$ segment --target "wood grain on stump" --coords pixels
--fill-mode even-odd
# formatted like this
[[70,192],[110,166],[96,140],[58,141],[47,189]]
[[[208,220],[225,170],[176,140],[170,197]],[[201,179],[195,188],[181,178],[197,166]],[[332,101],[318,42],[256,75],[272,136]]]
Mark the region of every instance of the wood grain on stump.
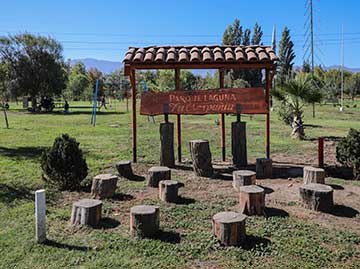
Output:
[[305,184],[299,187],[300,195],[302,201],[305,207],[312,210],[319,211],[327,212],[331,211],[332,208],[334,203],[333,202],[333,188],[327,185],[314,183],[308,183],[310,184]]
[[233,172],[233,186],[235,190],[239,191],[239,188],[242,186],[251,185],[255,185],[256,183],[256,173],[252,171],[246,170],[238,170]]
[[154,166],[156,167],[151,167],[148,171],[149,177],[148,186],[157,188],[159,186],[159,182],[163,180],[171,180],[171,172],[170,168],[162,166]]
[[218,238],[223,245],[228,246],[239,246],[245,241],[246,235],[245,223],[246,217],[245,215],[240,213],[228,211],[229,212],[220,212],[213,216],[212,221],[212,227],[214,236]]
[[231,131],[232,137],[231,135],[232,147],[232,151],[233,163],[236,167],[240,167],[247,166],[247,152],[246,131],[246,122],[232,122],[231,127],[232,133]]
[[115,192],[117,185],[118,177],[114,175],[110,174],[102,174],[95,176],[93,179],[91,191],[93,198],[102,199],[107,198],[111,198],[115,193]]
[[131,161],[119,161],[116,165],[117,170],[120,176],[124,177],[125,178],[130,179],[134,176],[131,164]]
[[135,206],[131,208],[130,213],[130,231],[132,236],[136,236],[141,238],[146,237],[152,237],[156,235],[159,230],[159,206],[142,205],[138,205],[140,206]]
[[179,183],[178,181],[170,180],[164,180],[159,182],[159,197],[162,201],[167,202],[176,202],[178,199],[178,193]]
[[256,178],[259,179],[271,178],[272,176],[272,159],[266,158],[257,158],[256,161]]
[[245,186],[239,187],[239,198],[240,212],[245,214],[248,215],[262,215],[264,214],[265,204],[265,196],[264,189],[258,186],[254,185],[248,185],[250,186]]
[[213,169],[212,165],[211,154],[208,140],[191,140],[189,143],[192,160],[193,169],[196,175],[198,176],[207,177],[211,177],[213,174]]
[[320,168],[311,167],[309,166],[305,166],[303,169],[303,182],[304,184],[313,183],[325,184],[325,173],[324,169]]
[[168,167],[173,168],[175,167],[174,146],[174,124],[172,123],[168,122],[166,123],[160,123],[160,165]]
[[86,225],[90,226],[95,227],[98,225],[101,218],[102,203],[100,200],[92,199],[83,199],[73,203],[71,219],[71,224],[74,225]]

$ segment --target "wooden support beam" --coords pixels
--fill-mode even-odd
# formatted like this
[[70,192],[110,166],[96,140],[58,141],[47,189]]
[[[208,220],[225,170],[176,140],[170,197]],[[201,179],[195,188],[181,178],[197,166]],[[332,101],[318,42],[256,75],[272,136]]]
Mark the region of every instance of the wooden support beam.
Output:
[[[222,160],[223,161],[227,160],[226,159],[226,152],[225,135],[225,114],[221,113],[223,114],[220,114],[220,122],[221,140]],[[224,88],[224,70],[220,69],[219,72],[219,86],[220,88]]]
[[[178,158],[178,162],[181,163],[182,156],[181,151],[181,115],[179,114],[177,115],[176,116],[176,121],[177,139],[177,146]],[[175,70],[175,90],[178,91],[180,90],[180,70],[181,69],[177,68]]]
[[136,122],[136,86],[135,69],[132,69],[130,75],[130,79],[132,91],[132,137],[133,157],[133,162],[136,163],[137,161],[137,141]]
[[266,158],[270,158],[270,90],[272,82],[269,69],[266,69],[265,72],[266,81],[266,85],[265,90],[267,111],[266,115],[265,128],[265,146]]

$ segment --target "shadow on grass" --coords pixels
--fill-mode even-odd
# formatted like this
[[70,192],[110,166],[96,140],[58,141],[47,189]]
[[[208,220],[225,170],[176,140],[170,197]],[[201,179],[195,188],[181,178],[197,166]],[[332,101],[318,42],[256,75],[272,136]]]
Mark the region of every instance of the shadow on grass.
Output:
[[359,211],[351,207],[350,207],[343,205],[334,205],[331,211],[329,212],[328,213],[335,216],[348,218],[352,218],[356,217],[359,213]]
[[179,204],[186,205],[195,203],[195,199],[191,198],[183,197],[184,196],[179,196],[177,201],[174,203]]
[[6,156],[7,157],[19,159],[21,158],[30,159],[39,158],[44,150],[47,148],[43,147],[18,147],[12,148],[0,147],[0,155]]
[[88,247],[82,246],[76,246],[63,243],[57,242],[56,241],[47,239],[44,243],[44,245],[45,245],[58,248],[69,250],[86,251],[87,251],[91,248]]
[[9,204],[15,200],[33,200],[33,194],[29,188],[22,186],[14,186],[6,184],[0,184],[0,201],[4,203]]
[[266,217],[289,217],[288,211],[287,213],[285,210],[277,208],[270,207],[266,207],[264,211]]
[[129,201],[134,199],[134,196],[129,194],[120,193],[116,193],[111,199],[117,201]]
[[271,242],[270,240],[262,237],[252,235],[248,235],[247,234],[246,239],[245,243],[242,246],[243,249],[248,250],[252,250],[256,248],[256,247],[261,245],[262,246],[264,247],[270,244]]
[[193,169],[191,165],[175,165],[175,168],[173,169],[187,171],[192,171]]
[[120,222],[118,220],[106,217],[102,218],[101,219],[98,226],[97,225],[96,229],[102,229],[106,230],[107,229],[111,229],[115,228],[120,225]]
[[170,231],[168,231],[160,230],[156,238],[153,238],[159,240],[163,242],[174,244],[176,244],[180,243],[181,239],[180,234],[176,232]]
[[128,180],[133,181],[142,182],[140,181],[145,181],[146,178],[143,176],[141,176],[133,174],[132,176],[128,178]]
[[334,184],[325,184],[331,187],[335,190],[344,190],[344,187],[340,186],[342,185]]
[[274,192],[275,191],[271,188],[265,186],[259,185],[257,186],[262,187],[260,188],[264,189],[264,193],[266,194],[270,194]]

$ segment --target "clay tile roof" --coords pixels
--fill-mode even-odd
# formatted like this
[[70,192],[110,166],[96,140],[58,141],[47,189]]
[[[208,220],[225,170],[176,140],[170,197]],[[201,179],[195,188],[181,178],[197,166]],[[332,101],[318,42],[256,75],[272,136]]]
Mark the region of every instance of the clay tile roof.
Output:
[[271,63],[278,60],[278,58],[273,50],[268,46],[257,45],[249,46],[218,46],[165,46],[161,47],[153,46],[145,48],[138,48],[130,47],[126,53],[123,62],[127,64],[136,63],[143,63],[147,64],[154,63],[179,63],[186,64],[206,62],[207,63],[215,63],[219,62],[224,63],[233,63],[240,62],[244,63],[248,62]]

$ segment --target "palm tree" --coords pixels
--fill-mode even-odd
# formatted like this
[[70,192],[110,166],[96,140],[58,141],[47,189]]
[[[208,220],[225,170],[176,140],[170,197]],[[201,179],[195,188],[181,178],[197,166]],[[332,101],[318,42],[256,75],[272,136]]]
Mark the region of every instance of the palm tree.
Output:
[[272,91],[272,95],[277,99],[281,101],[280,114],[283,119],[285,123],[289,124],[293,129],[291,135],[293,138],[302,139],[305,137],[303,122],[303,108],[306,103],[312,103],[321,102],[322,94],[319,88],[315,86],[312,82],[312,78],[310,74],[302,73],[297,73],[294,78],[288,78],[283,84]]

